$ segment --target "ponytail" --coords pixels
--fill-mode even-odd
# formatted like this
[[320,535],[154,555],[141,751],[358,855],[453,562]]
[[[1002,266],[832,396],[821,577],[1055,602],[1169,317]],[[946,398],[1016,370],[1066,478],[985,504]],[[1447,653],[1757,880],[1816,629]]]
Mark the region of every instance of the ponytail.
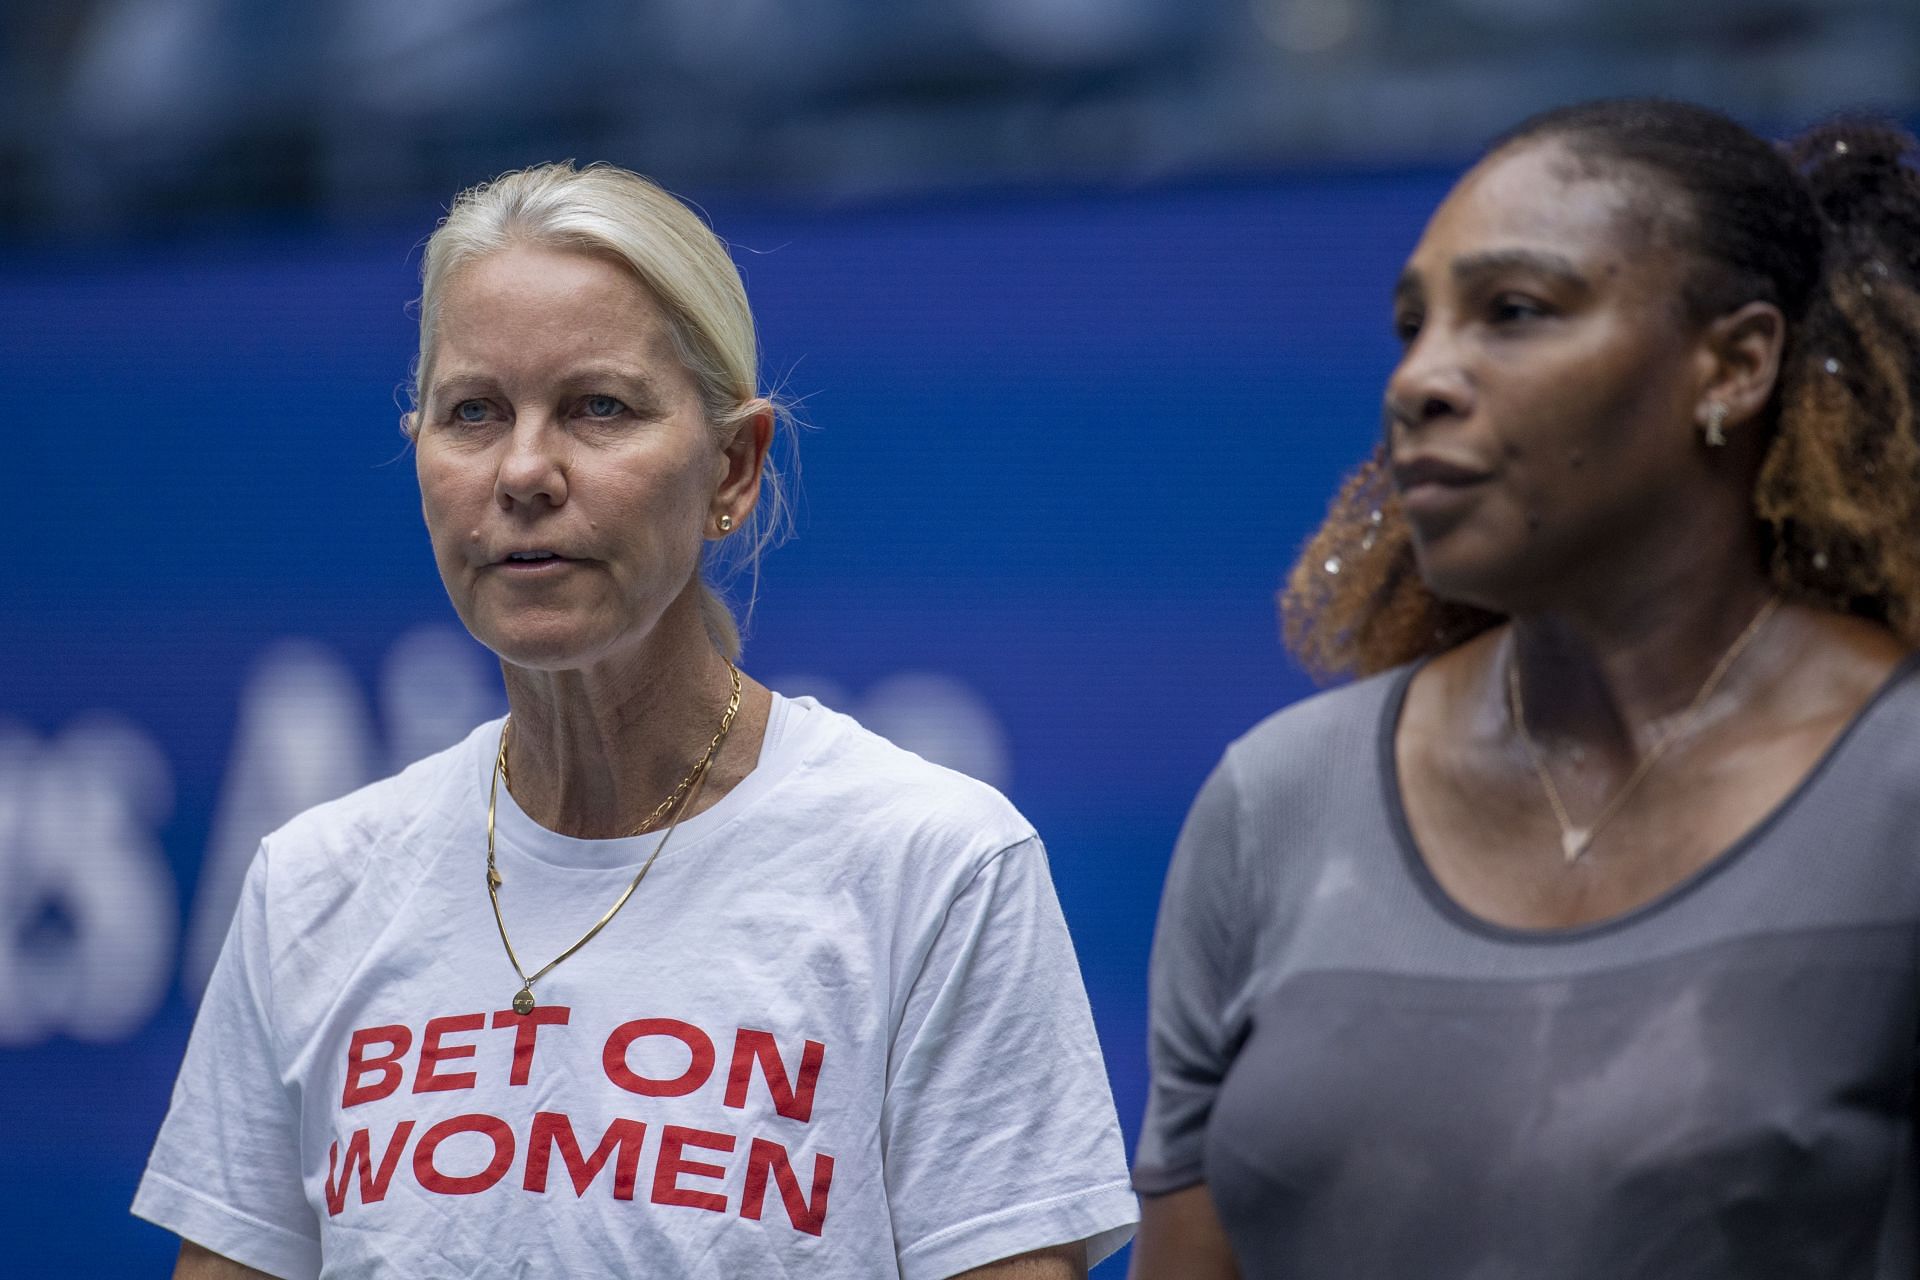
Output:
[[1900,129],[1872,122],[1837,122],[1809,130],[1784,148],[1824,221],[1823,268],[1817,289],[1794,330],[1781,376],[1777,430],[1757,484],[1754,509],[1772,533],[1772,576],[1785,595],[1884,623],[1909,644],[1920,644],[1920,357],[1920,177],[1916,141]]

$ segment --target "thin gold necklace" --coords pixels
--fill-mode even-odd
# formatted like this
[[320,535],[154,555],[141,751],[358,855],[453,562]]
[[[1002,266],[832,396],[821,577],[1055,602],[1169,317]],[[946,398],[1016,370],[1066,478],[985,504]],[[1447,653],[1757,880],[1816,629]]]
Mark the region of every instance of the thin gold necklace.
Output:
[[673,792],[632,834],[644,834],[684,797],[672,821],[628,886],[593,926],[574,942],[531,976],[524,971],[511,944],[499,900],[499,891],[504,881],[496,866],[496,806],[499,784],[507,772],[506,757],[511,717],[503,723],[490,786],[487,820],[487,888],[503,946],[522,985],[511,1001],[515,1012],[524,1016],[535,1007],[533,984],[589,943],[618,913],[640,885],[702,789],[707,774],[736,717],[741,701],[741,676],[736,666],[728,659],[731,692],[719,726],[702,755]]
[[1517,661],[1510,654],[1506,671],[1510,716],[1561,831],[1562,854],[1569,865],[1579,860],[1609,821],[1613,819],[1670,746],[1693,727],[1693,721],[1735,663],[1780,605],[1779,596],[1770,597],[1715,665],[1673,727],[1652,745],[1626,780],[1585,828],[1574,825],[1557,787],[1527,726]]

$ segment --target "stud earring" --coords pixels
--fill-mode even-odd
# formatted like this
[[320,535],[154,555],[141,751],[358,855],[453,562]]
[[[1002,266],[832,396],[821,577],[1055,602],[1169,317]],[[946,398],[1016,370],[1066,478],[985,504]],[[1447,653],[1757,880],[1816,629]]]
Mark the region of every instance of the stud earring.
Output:
[[717,522],[719,530],[723,533],[730,532],[734,526],[734,521],[731,515],[723,514],[718,517]]
[[1728,414],[1727,406],[1719,402],[1713,402],[1708,407],[1707,418],[1702,431],[1704,443],[1711,448],[1722,448],[1729,442],[1723,428]]

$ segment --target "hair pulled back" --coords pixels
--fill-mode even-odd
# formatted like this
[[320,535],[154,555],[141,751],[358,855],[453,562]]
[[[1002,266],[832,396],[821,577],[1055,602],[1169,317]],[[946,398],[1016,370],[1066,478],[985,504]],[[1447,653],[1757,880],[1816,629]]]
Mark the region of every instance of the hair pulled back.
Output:
[[[1788,325],[1781,370],[1760,425],[1771,434],[1753,497],[1753,513],[1764,526],[1774,584],[1784,597],[1882,621],[1910,645],[1920,645],[1920,168],[1920,143],[1904,131],[1878,122],[1842,121],[1817,127],[1778,148],[1719,113],[1695,105],[1658,99],[1623,99],[1565,107],[1535,117],[1492,143],[1488,155],[1525,142],[1558,141],[1591,172],[1630,168],[1682,199],[1672,232],[1693,262],[1679,298],[1689,321],[1700,325],[1755,300],[1778,305]],[[1418,577],[1409,529],[1393,493],[1384,446],[1345,480],[1326,518],[1290,573],[1280,604],[1288,648],[1315,675],[1369,674],[1452,647],[1502,620],[1498,615],[1435,596]]]
[[[470,263],[518,243],[603,257],[631,272],[659,302],[674,351],[694,380],[710,430],[724,444],[744,422],[771,410],[779,427],[792,425],[786,406],[758,391],[759,353],[755,328],[742,281],[723,243],[695,211],[646,178],[612,165],[555,163],[509,173],[460,193],[427,243],[423,259],[419,344],[410,390],[415,410],[405,420],[410,436],[432,374],[442,299],[447,283]],[[744,525],[709,548],[701,586],[702,617],[717,647],[731,659],[740,655],[739,624],[714,585],[748,566],[756,590],[760,555],[788,532],[788,509],[779,471],[770,457],[763,472],[760,501]]]

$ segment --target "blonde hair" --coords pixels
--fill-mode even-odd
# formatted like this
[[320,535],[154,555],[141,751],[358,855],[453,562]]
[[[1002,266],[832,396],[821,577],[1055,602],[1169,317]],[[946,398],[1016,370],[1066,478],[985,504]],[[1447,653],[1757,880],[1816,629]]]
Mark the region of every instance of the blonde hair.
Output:
[[[647,287],[662,308],[674,351],[694,380],[707,421],[719,442],[728,441],[742,424],[767,411],[790,436],[791,416],[784,404],[758,391],[759,353],[755,327],[742,282],[724,244],[692,209],[643,176],[611,165],[555,163],[509,173],[460,193],[427,243],[422,266],[419,345],[411,387],[413,409],[406,421],[411,435],[431,372],[441,300],[448,281],[465,265],[517,243],[603,256],[624,265]],[[790,530],[789,508],[779,471],[770,455],[763,472],[758,504],[744,523],[707,550],[700,583],[702,620],[717,647],[730,658],[739,657],[740,625],[718,588],[748,568],[747,613],[756,599],[761,554]]]

